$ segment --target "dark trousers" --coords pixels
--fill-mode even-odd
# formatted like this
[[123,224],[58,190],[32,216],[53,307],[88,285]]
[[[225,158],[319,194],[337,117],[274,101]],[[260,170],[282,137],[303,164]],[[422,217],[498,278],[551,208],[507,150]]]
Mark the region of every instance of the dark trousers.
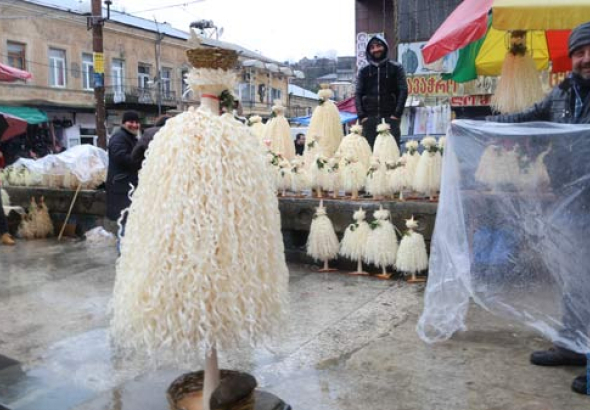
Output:
[[382,117],[389,124],[391,128],[390,132],[394,137],[399,148],[400,146],[400,139],[401,135],[400,122],[399,120],[395,120],[389,117],[369,116],[366,121],[362,123],[363,129],[363,134],[367,140],[372,149],[373,149],[375,141],[377,134],[377,126],[381,123]]
[[0,235],[2,235],[8,232],[8,228],[6,216],[3,209],[1,194],[0,197]]
[[[588,342],[590,326],[590,304],[589,300],[590,288],[589,275],[590,255],[585,246],[590,228],[590,216],[582,210],[570,207],[570,211],[555,226],[547,228],[554,233],[554,243],[563,244],[563,249],[559,252],[568,257],[563,257],[558,267],[562,270],[559,275],[564,278],[562,300],[563,311],[562,320],[562,328],[559,333],[560,338],[582,346],[588,346]],[[560,347],[567,347],[558,340],[555,344]],[[566,228],[563,234],[559,229],[560,225]],[[590,353],[587,349],[585,353]]]

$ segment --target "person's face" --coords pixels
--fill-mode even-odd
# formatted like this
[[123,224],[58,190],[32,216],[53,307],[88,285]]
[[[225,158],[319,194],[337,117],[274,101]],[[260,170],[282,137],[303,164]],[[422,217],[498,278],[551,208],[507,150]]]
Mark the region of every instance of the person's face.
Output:
[[127,122],[123,123],[123,127],[133,134],[136,135],[138,134],[140,127],[140,125],[138,121],[133,120],[131,121],[125,121]]
[[298,141],[299,144],[301,145],[305,144],[305,136],[299,136]]
[[369,48],[369,52],[374,59],[377,60],[383,58],[385,52],[385,48],[383,44],[379,41],[374,41],[370,43]]
[[578,49],[572,53],[572,71],[580,76],[585,79],[590,79],[590,44]]

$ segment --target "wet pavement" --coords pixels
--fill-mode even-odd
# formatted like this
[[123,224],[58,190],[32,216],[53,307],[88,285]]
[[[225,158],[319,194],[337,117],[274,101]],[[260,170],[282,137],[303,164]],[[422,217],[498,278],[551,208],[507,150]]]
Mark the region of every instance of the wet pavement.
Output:
[[[471,309],[468,322],[469,331],[455,336],[451,341],[431,346],[423,343],[414,330],[422,307],[423,287],[396,281],[383,281],[334,273],[317,273],[307,266],[290,265],[291,315],[280,339],[269,349],[249,349],[221,353],[220,367],[243,370],[255,375],[261,388],[282,398],[298,410],[358,410],[362,409],[421,410],[581,410],[590,408],[590,398],[572,393],[569,386],[572,380],[583,368],[540,368],[528,365],[528,354],[535,349],[544,348],[548,345],[533,332],[498,319],[475,307]],[[169,384],[186,369],[172,368],[144,371],[112,359],[107,333],[109,319],[108,306],[114,280],[116,255],[113,247],[49,240],[28,242],[20,241],[16,247],[0,247],[0,409],[22,410],[164,410],[168,408],[165,391]],[[198,369],[199,364],[187,364],[186,368]]]

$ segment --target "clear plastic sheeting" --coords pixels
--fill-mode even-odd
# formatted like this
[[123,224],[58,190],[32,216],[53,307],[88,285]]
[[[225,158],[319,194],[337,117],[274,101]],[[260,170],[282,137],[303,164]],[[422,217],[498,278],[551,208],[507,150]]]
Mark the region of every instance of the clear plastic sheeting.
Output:
[[73,147],[59,154],[48,155],[39,159],[19,159],[6,171],[8,175],[7,179],[10,185],[41,186],[55,188],[76,189],[80,183],[84,189],[94,189],[105,181],[108,164],[108,155],[105,150],[91,145],[84,144]]
[[547,123],[503,124],[460,120],[452,123],[447,141],[444,158],[441,194],[431,248],[429,276],[425,297],[425,306],[417,328],[420,337],[428,343],[449,339],[456,331],[466,330],[465,319],[471,299],[492,313],[530,326],[557,345],[582,353],[590,352],[590,252],[588,237],[590,233],[590,126]]

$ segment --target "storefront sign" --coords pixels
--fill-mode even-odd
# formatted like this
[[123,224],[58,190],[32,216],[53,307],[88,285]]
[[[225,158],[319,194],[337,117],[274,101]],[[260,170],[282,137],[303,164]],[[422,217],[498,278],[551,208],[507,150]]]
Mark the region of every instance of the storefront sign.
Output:
[[491,99],[491,95],[467,95],[463,96],[455,96],[451,97],[450,102],[452,107],[473,106],[486,106],[490,105]]
[[570,73],[568,72],[566,73],[550,73],[548,79],[549,87],[552,88],[556,86],[568,77]]
[[[498,81],[498,77],[492,77],[480,76],[475,80],[464,83],[457,83],[451,80],[444,80],[438,75],[430,75],[428,76],[410,76],[407,78],[408,90],[410,95],[426,96],[471,97],[476,97],[478,98],[461,100],[468,103],[463,105],[457,98],[455,106],[468,105],[488,105],[489,101],[485,104],[479,104],[480,101],[484,101],[483,97],[486,96],[490,97],[495,91]],[[554,73],[542,72],[540,75],[541,83],[545,92],[547,92],[560,83],[570,74],[568,73]]]
[[416,76],[414,77],[408,77],[407,80],[409,94],[425,96],[446,96],[457,95],[459,91],[459,87],[458,84],[451,80],[443,80],[438,76]]

